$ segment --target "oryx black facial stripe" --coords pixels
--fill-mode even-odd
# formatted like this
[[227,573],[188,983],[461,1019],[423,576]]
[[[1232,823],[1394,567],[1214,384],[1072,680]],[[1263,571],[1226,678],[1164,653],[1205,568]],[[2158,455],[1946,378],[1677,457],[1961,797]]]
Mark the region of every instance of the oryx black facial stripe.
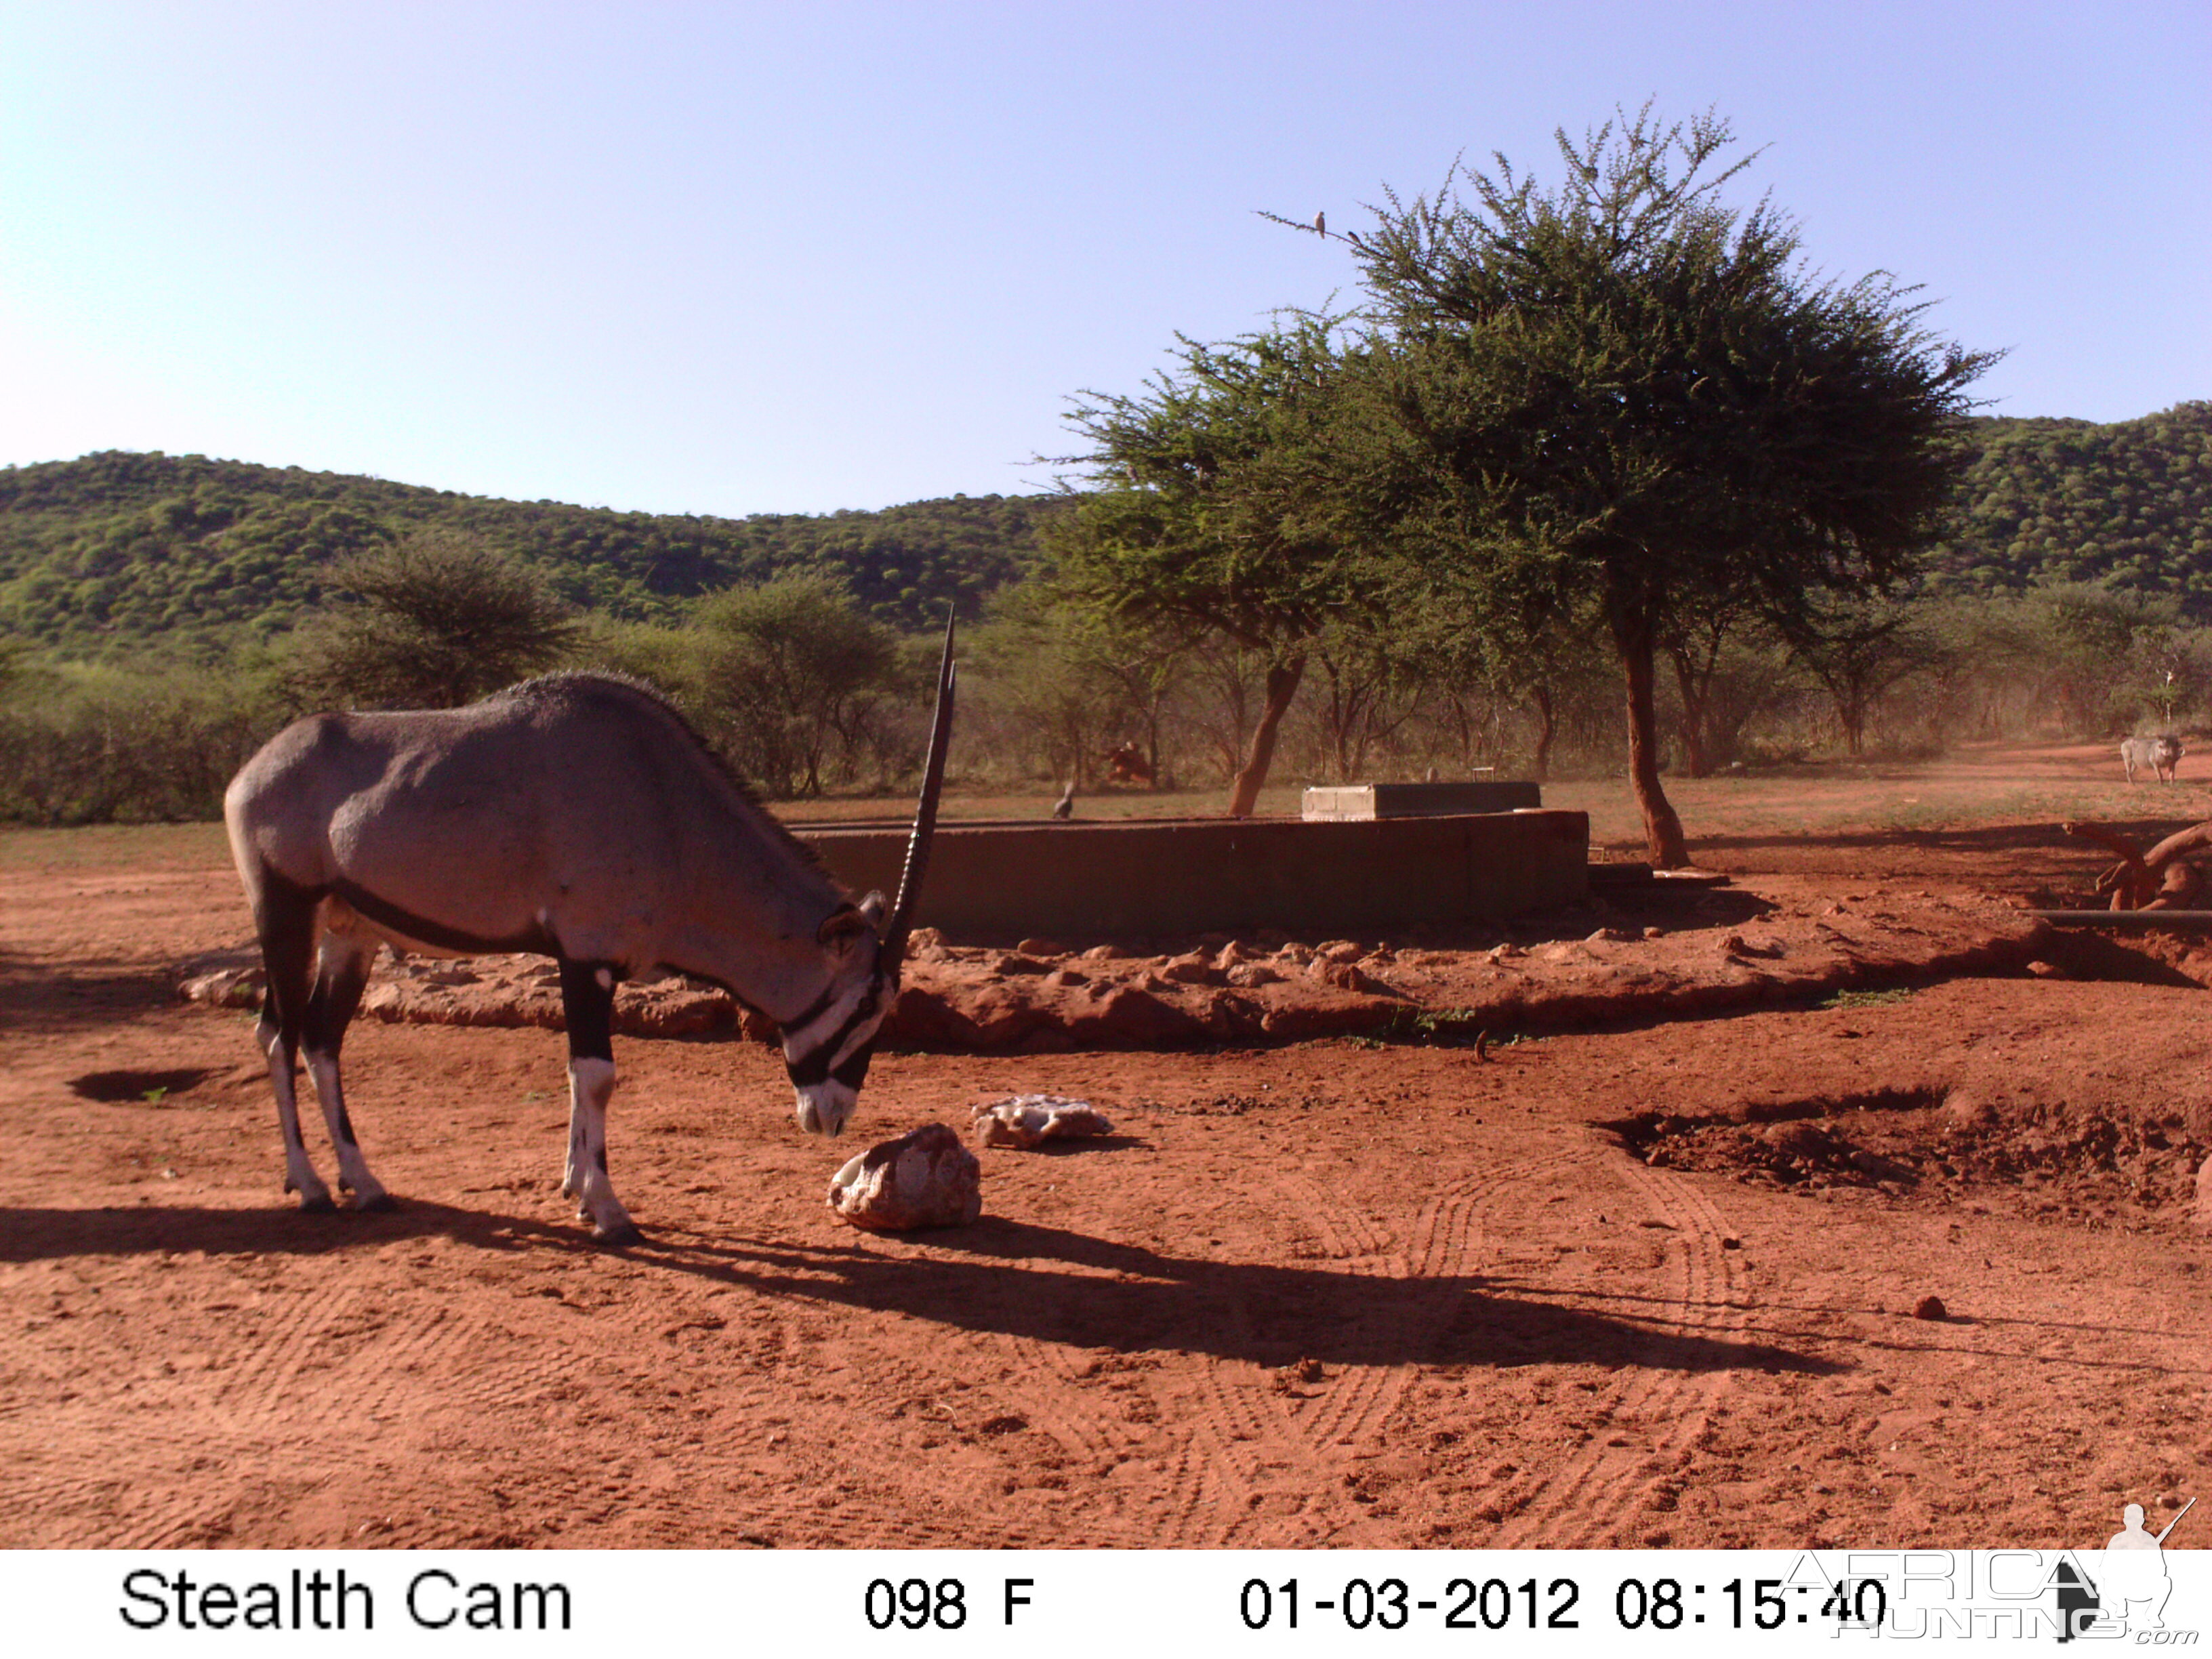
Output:
[[878,989],[872,988],[860,1000],[851,1014],[824,1039],[811,1046],[795,1059],[787,1059],[787,1071],[794,1085],[802,1087],[815,1085],[834,1076],[844,1082],[840,1071],[851,1066],[853,1057],[844,1052],[860,1030],[878,1018],[880,1005]]
[[781,1023],[781,1029],[787,1031],[801,1030],[827,1011],[835,1000],[842,988],[834,980],[815,1000],[788,1020]]

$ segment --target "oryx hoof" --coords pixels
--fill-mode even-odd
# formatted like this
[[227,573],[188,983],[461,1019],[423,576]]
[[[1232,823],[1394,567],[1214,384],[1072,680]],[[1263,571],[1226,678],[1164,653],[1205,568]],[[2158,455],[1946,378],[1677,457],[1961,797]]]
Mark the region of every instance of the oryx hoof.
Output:
[[626,1218],[613,1225],[594,1224],[592,1234],[597,1242],[611,1246],[627,1246],[642,1243],[644,1236],[634,1221]]
[[400,1207],[398,1201],[387,1192],[380,1191],[365,1198],[356,1195],[351,1207],[357,1212],[386,1212],[396,1211]]
[[335,1212],[337,1206],[330,1192],[323,1192],[302,1194],[300,1203],[301,1212],[304,1213],[331,1213]]

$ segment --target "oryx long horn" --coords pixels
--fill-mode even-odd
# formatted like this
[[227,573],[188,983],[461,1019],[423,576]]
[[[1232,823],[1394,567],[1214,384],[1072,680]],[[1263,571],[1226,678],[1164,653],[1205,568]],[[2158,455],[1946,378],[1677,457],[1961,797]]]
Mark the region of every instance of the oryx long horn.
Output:
[[955,615],[949,611],[932,731],[922,784],[898,892],[883,937],[882,959],[892,966],[902,961],[929,856],[942,787],[955,698],[956,670],[953,657]]

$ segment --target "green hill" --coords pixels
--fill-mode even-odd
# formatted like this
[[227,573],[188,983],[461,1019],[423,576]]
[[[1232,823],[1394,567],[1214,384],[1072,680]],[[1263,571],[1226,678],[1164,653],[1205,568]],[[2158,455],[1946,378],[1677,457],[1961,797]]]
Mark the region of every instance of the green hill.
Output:
[[[1030,568],[1039,525],[1062,505],[1057,496],[952,496],[870,512],[722,518],[650,514],[470,496],[372,478],[188,457],[113,452],[0,471],[0,630],[78,657],[118,657],[153,642],[204,657],[285,630],[320,597],[320,570],[332,559],[420,526],[471,531],[538,566],[571,603],[623,619],[653,619],[701,592],[814,562],[836,568],[874,615],[904,629],[921,628],[951,600],[972,617],[981,599]],[[2212,403],[2193,402],[2136,420],[2105,424],[2061,419],[1978,418],[1964,435],[1975,457],[1960,489],[1954,532],[1929,561],[1933,585],[1941,592],[2019,591],[2040,581],[2102,580],[2178,598],[2195,618],[2212,621]]]
[[721,518],[652,514],[476,497],[359,477],[183,456],[106,452],[78,459],[0,470],[0,629],[78,656],[112,656],[155,639],[190,653],[211,653],[243,637],[265,638],[287,628],[320,596],[320,571],[331,560],[420,526],[473,531],[538,566],[572,603],[629,620],[651,618],[697,593],[812,562],[842,570],[861,602],[886,622],[920,628],[951,600],[972,616],[981,597],[1022,574],[1033,555],[1036,524],[1058,507],[1055,497],[955,496],[869,512]]
[[1960,490],[1954,532],[1930,562],[1939,588],[1950,592],[2018,591],[2038,582],[2107,580],[2126,587],[2177,597],[2195,618],[2212,621],[2212,403],[2193,401],[2136,420],[2101,424],[2069,419],[1976,419],[1966,441],[1978,453]]

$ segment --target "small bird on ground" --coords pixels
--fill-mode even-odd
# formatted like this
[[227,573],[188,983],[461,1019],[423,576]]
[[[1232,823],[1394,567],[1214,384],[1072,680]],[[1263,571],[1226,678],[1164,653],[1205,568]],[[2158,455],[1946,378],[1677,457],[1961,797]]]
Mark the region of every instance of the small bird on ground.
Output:
[[1075,781],[1071,778],[1063,793],[1054,807],[1052,815],[1054,819],[1064,821],[1071,818],[1075,796]]

